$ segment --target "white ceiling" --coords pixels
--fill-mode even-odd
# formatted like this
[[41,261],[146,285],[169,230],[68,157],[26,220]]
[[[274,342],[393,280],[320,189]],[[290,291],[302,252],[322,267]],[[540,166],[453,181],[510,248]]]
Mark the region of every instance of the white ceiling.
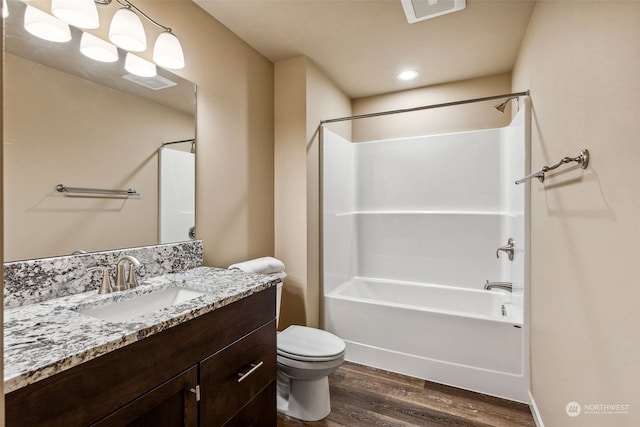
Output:
[[[263,55],[274,63],[301,55],[307,56],[336,84],[351,98],[360,97],[508,72],[512,70],[536,0],[467,0],[466,8],[461,11],[411,24],[407,22],[400,0],[193,0],[201,7]],[[398,72],[408,68],[415,69],[421,74],[415,81],[401,82],[394,78]]]

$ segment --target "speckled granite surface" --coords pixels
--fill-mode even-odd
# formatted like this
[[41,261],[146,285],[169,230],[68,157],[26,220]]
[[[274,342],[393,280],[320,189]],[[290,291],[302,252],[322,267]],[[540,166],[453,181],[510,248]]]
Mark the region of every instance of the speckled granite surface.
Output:
[[[96,290],[5,310],[4,337],[4,376],[5,394],[139,340],[273,286],[280,280],[276,275],[267,275],[206,267],[200,267],[180,273],[169,274],[144,280],[137,289],[103,295],[98,295]],[[160,289],[179,286],[201,291],[206,294],[173,306],[122,322],[110,322],[82,314],[79,310],[105,305],[118,300],[133,298]]]
[[84,292],[99,288],[101,277],[99,273],[87,273],[88,268],[98,266],[110,266],[110,275],[115,278],[115,263],[123,255],[134,256],[143,263],[137,270],[138,278],[143,279],[169,273],[175,273],[202,266],[202,241],[185,242],[91,253],[4,263],[4,308],[11,308]]

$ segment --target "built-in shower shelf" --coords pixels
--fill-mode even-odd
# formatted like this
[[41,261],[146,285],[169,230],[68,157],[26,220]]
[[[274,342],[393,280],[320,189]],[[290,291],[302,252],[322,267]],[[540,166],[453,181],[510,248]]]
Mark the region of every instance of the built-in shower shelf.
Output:
[[513,217],[522,216],[524,212],[506,211],[458,211],[450,210],[452,211],[416,210],[366,210],[364,211],[336,212],[334,215],[340,217],[340,216],[359,215],[471,215],[475,216],[479,215],[494,216],[504,216]]

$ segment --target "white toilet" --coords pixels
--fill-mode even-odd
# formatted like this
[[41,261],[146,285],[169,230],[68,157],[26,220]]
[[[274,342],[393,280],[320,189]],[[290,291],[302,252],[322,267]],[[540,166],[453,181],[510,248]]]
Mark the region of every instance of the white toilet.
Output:
[[[331,412],[328,376],[344,362],[346,344],[340,338],[326,331],[309,327],[293,325],[278,333],[277,338],[277,408],[278,412],[303,421],[317,421],[326,417]],[[271,257],[262,257],[231,265],[228,269],[237,269],[249,272],[277,275],[281,281],[286,276],[285,267],[281,260]],[[283,284],[280,280],[277,286],[276,318],[279,319],[280,306]]]
[[[319,329],[303,326],[292,325],[277,334],[277,408],[278,412],[294,418],[306,421],[317,421],[326,417],[331,412],[328,376],[344,362],[346,344],[338,337],[330,333]],[[277,287],[276,317],[279,318],[279,314],[282,288],[282,281]]]

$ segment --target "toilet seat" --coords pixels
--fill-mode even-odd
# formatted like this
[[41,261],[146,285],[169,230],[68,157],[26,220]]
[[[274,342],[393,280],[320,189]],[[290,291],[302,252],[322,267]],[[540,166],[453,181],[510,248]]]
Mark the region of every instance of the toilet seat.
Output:
[[310,327],[293,325],[278,334],[277,341],[277,354],[281,356],[292,360],[314,362],[332,361],[340,358],[344,356],[346,345],[340,338],[326,331]]

